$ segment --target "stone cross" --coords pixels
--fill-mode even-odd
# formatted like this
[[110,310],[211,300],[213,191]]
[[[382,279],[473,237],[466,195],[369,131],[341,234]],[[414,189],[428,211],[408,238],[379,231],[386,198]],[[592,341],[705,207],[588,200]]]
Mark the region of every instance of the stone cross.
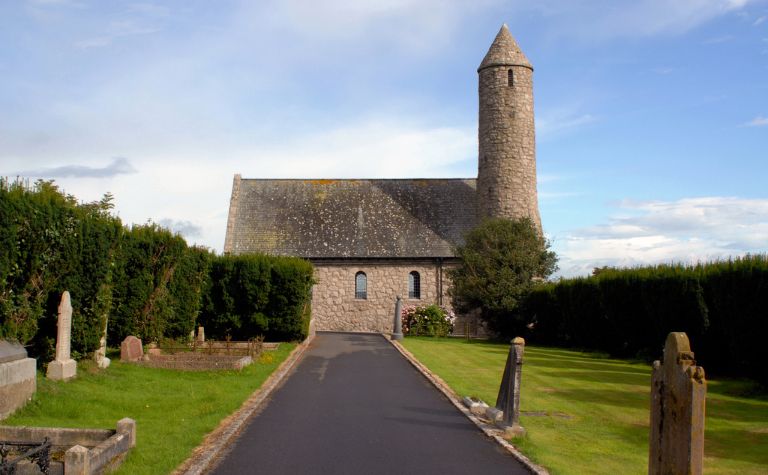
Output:
[[70,295],[68,291],[64,291],[58,309],[57,340],[56,345],[56,359],[48,364],[47,373],[48,378],[56,380],[65,380],[70,379],[76,375],[77,364],[71,357],[71,335],[72,309]]
[[391,337],[392,340],[403,340],[402,325],[402,300],[400,296],[396,296],[396,300],[394,320],[394,330]]
[[496,403],[496,409],[503,413],[502,423],[508,436],[518,436],[524,434],[524,429],[519,425],[521,381],[523,358],[525,343],[524,338],[517,337],[512,340]]
[[653,364],[651,386],[650,445],[648,474],[652,475],[673,473],[678,474],[701,474],[703,469],[704,423],[705,410],[706,382],[703,368],[695,365],[694,354],[691,350],[687,335],[682,332],[671,332],[666,339],[663,355],[663,363],[657,360]]

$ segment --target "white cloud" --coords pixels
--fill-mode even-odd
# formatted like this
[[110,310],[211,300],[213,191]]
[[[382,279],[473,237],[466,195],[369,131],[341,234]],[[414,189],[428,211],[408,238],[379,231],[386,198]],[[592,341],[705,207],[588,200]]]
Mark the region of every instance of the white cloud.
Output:
[[766,21],[767,18],[768,20],[768,16],[762,16],[758,18],[753,22],[753,26],[757,26],[761,24]]
[[760,115],[743,125],[750,127],[768,126],[768,118],[767,118]]
[[487,6],[501,3],[501,0],[476,0],[472,2],[461,0],[389,0],[367,1],[328,0],[308,2],[304,0],[275,0],[263,2],[243,1],[237,16],[246,30],[256,21],[278,31],[290,31],[294,40],[300,40],[302,53],[307,54],[329,42],[343,44],[345,49],[354,49],[370,43],[385,44],[387,48],[397,48],[407,53],[418,54],[434,50],[447,44],[452,36],[451,32],[464,24],[469,16]]
[[451,176],[447,170],[464,161],[475,163],[477,146],[476,129],[472,127],[422,127],[400,121],[375,119],[358,124],[324,131],[266,148],[258,148],[250,152],[250,166],[248,172],[251,176],[292,177],[300,176],[309,178],[332,177],[346,178],[359,177],[428,177]]
[[535,121],[537,138],[543,140],[577,129],[592,123],[597,120],[592,114],[579,112],[573,109],[567,109],[550,110],[546,110],[539,114]]
[[541,0],[527,5],[528,9],[537,10],[552,24],[550,28],[555,35],[564,36],[575,36],[587,39],[605,39],[617,37],[642,37],[663,34],[680,34],[699,26],[719,16],[739,11],[751,3],[756,3],[760,0],[639,0],[628,2],[607,3],[600,0],[583,0],[565,3],[559,0]]
[[554,247],[561,257],[561,275],[567,276],[588,274],[595,267],[606,266],[631,266],[670,262],[681,262],[690,263],[752,253],[768,252],[768,199],[750,199],[730,197],[682,198],[676,201],[624,202],[620,204],[621,214],[611,218],[607,224],[577,230],[554,240]]

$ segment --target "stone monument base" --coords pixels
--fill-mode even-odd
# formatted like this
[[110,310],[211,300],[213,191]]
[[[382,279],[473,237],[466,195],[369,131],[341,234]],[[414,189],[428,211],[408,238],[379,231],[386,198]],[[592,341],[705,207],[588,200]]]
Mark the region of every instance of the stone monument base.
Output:
[[76,376],[77,366],[76,361],[72,359],[61,361],[56,360],[49,362],[47,370],[47,378],[54,380],[67,380]]
[[25,358],[23,359],[0,363],[0,420],[8,416],[31,399],[36,390],[36,360],[32,358]]

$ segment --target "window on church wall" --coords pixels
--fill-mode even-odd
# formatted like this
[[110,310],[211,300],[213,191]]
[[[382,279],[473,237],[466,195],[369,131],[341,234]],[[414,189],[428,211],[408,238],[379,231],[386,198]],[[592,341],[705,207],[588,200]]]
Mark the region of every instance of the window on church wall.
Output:
[[355,280],[355,299],[367,299],[367,275],[361,271],[356,273]]
[[514,85],[514,73],[512,69],[509,69],[508,72],[508,85],[509,87],[513,87]]
[[413,271],[409,273],[408,282],[409,298],[420,299],[420,275],[417,271]]

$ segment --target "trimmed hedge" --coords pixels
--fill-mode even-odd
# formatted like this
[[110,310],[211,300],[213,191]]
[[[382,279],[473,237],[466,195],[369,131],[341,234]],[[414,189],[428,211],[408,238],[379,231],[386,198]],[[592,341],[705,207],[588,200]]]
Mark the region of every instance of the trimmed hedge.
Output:
[[[274,339],[302,339],[308,332],[310,295],[312,282],[312,265],[303,260],[263,256],[217,257],[206,249],[188,246],[183,238],[154,224],[125,228],[113,214],[110,194],[98,202],[81,204],[72,196],[64,194],[52,181],[39,181],[32,185],[0,178],[0,338],[16,339],[26,345],[31,354],[46,362],[54,357],[57,309],[62,291],[70,291],[73,306],[72,353],[74,358],[81,358],[97,349],[104,326],[108,322],[108,342],[114,346],[131,334],[148,341],[170,338],[181,339],[188,337],[197,324],[205,320],[226,322],[220,332],[241,340],[264,333]],[[217,291],[224,283],[221,302],[208,293]],[[199,319],[204,303],[207,307],[206,319]],[[214,323],[209,334],[217,337],[218,328]],[[228,313],[220,316],[214,313],[221,309]],[[227,268],[236,269],[236,273],[225,272]],[[239,327],[230,322],[246,322]]]
[[554,345],[605,351],[617,357],[638,357],[649,360],[659,358],[667,334],[672,331],[685,331],[688,335],[697,359],[705,369],[718,374],[750,377],[768,385],[768,372],[762,361],[768,353],[762,340],[768,331],[768,256],[756,255],[725,261],[692,266],[668,265],[630,269],[604,269],[594,277],[570,279],[537,287],[524,302],[521,311],[529,321],[535,321],[535,326],[528,336],[534,342]]
[[313,267],[309,262],[299,258],[256,255],[220,256],[213,259],[210,274],[203,300],[203,310],[199,320],[205,327],[206,335],[219,339],[230,337],[237,339],[247,339],[260,335],[272,340],[302,340],[307,336],[309,327],[311,290],[313,283]]

